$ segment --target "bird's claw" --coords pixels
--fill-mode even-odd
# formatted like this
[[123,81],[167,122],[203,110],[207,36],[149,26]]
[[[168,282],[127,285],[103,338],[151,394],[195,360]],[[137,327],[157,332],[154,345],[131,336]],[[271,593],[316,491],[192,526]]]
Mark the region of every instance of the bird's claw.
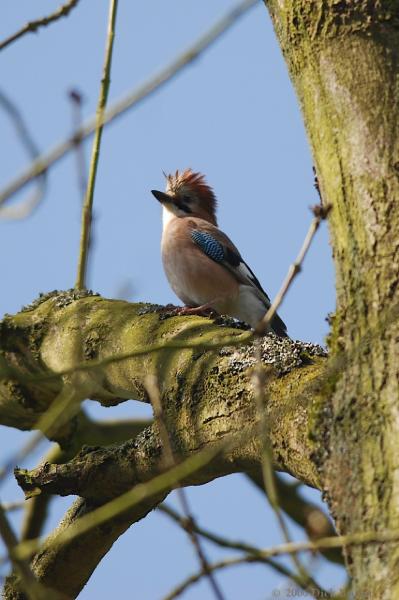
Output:
[[211,318],[215,318],[219,316],[216,310],[210,306],[205,305],[198,307],[182,307],[178,309],[177,314],[182,316],[187,315],[196,315]]
[[185,307],[179,307],[172,304],[168,304],[156,310],[160,313],[160,319],[165,319],[177,316],[197,315],[213,319],[220,317],[216,310],[209,306],[191,307],[183,306]]

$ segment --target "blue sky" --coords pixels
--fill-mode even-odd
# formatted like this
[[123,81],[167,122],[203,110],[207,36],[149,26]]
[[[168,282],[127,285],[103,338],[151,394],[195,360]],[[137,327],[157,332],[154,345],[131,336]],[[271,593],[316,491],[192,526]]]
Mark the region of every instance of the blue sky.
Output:
[[[231,237],[271,297],[275,294],[299,249],[312,217],[308,207],[319,200],[313,188],[312,161],[297,101],[266,10],[262,2],[171,83],[105,130],[95,194],[94,248],[90,266],[89,287],[107,297],[125,297],[157,303],[177,302],[163,274],[159,250],[161,227],[160,208],[149,190],[164,188],[163,172],[189,167],[205,173],[219,200],[219,225]],[[70,134],[72,127],[72,109],[67,91],[78,88],[84,99],[83,113],[89,117],[95,110],[103,61],[108,2],[82,0],[69,17],[24,38],[0,53],[1,90],[21,109],[37,146],[43,151]],[[81,201],[75,154],[70,154],[51,170],[46,198],[28,220],[0,221],[0,264],[3,277],[0,313],[14,313],[42,292],[73,287],[76,275]],[[109,102],[132,89],[189,46],[203,32],[234,3],[230,1],[156,0],[138,3],[119,1]],[[80,597],[85,600],[110,598],[117,577],[121,598],[130,598],[132,588],[142,600],[158,599],[183,577],[196,569],[196,559],[184,535],[162,515],[153,513],[122,537],[101,564]],[[238,474],[189,491],[190,501],[202,525],[265,547],[282,540],[270,511],[261,495]],[[326,226],[321,227],[303,267],[280,312],[292,338],[323,343],[328,328],[325,318],[334,308],[334,274]],[[266,599],[281,582],[281,577],[263,567],[248,566],[218,576],[228,598]],[[57,5],[54,1],[5,0],[0,9],[0,40],[29,20],[52,12]],[[2,158],[0,162],[0,186],[19,172],[29,161],[5,113],[0,111]],[[99,418],[148,414],[148,407],[132,401],[114,409],[102,409],[91,403],[88,409]],[[1,426],[1,454],[6,457],[27,435]],[[327,588],[342,580],[336,569],[318,560],[316,573]],[[185,597],[191,600],[212,597],[205,583],[192,588]],[[12,481],[2,491],[3,501],[22,496]],[[71,500],[61,500],[50,520],[53,526]],[[88,163],[91,142],[84,144]],[[209,551],[213,558],[221,555],[218,550]],[[21,193],[14,202],[24,201]],[[296,538],[302,533],[292,528]]]

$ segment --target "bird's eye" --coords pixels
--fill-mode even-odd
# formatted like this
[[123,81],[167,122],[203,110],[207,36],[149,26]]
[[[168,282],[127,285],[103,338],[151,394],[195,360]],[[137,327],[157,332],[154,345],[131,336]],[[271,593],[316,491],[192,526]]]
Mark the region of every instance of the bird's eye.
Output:
[[192,214],[192,209],[190,208],[191,202],[191,198],[189,195],[186,195],[182,196],[179,203],[178,204],[179,208],[186,213]]

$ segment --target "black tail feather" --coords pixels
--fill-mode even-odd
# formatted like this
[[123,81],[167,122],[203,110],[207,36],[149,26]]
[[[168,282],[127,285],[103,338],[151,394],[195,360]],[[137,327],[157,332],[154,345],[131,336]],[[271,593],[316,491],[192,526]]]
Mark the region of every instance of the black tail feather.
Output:
[[277,336],[282,337],[288,338],[287,328],[285,324],[278,314],[276,313],[273,318],[270,325],[272,330]]

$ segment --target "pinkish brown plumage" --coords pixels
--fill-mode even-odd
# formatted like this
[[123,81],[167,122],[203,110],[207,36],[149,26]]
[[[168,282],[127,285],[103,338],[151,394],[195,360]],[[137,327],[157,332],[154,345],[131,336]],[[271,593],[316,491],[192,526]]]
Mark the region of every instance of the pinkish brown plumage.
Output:
[[[188,314],[211,308],[222,314],[227,314],[246,322],[255,328],[270,306],[270,300],[254,274],[242,258],[238,250],[227,236],[217,227],[216,214],[216,199],[213,191],[206,182],[202,174],[186,169],[185,171],[165,176],[167,180],[166,192],[152,190],[153,195],[160,201],[163,207],[163,231],[161,244],[163,264],[169,283],[176,294],[187,306],[179,312]],[[285,323],[276,314],[270,325],[270,330],[282,337],[287,336]]]

